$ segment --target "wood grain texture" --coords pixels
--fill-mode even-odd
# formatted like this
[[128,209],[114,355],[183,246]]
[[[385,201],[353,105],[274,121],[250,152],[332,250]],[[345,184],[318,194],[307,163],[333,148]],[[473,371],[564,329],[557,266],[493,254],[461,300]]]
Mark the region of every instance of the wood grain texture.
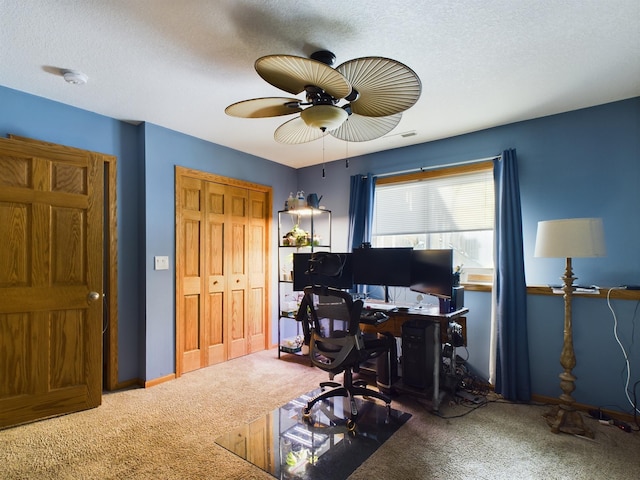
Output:
[[[176,257],[177,311],[176,375],[267,348],[268,316],[269,307],[268,290],[268,230],[270,223],[270,188],[176,166]],[[194,308],[185,309],[187,294],[198,292],[198,311]],[[187,352],[187,346],[193,350]]]
[[[3,353],[0,376],[12,379],[0,383],[0,426],[6,426],[97,406],[101,403],[102,381],[102,301],[89,301],[89,291],[102,293],[103,205],[103,165],[92,153],[14,139],[0,139],[0,169],[8,174],[3,181],[8,185],[0,190],[0,210],[3,217],[12,221],[0,223],[0,261],[10,268],[0,284],[0,329],[5,335],[0,336],[0,349]],[[17,240],[25,246],[16,248]],[[10,260],[8,255],[16,255],[16,260]]]
[[[9,134],[7,138],[18,141],[26,142],[33,145],[47,146],[83,154],[88,153],[104,166],[105,189],[104,196],[106,219],[105,217],[104,242],[108,247],[108,253],[105,257],[105,285],[103,285],[107,308],[106,317],[106,338],[103,355],[105,359],[104,385],[107,390],[114,390],[118,388],[125,388],[132,382],[140,382],[136,379],[120,382],[118,376],[118,273],[117,203],[117,157],[97,152],[91,152],[73,147],[65,146],[17,135]],[[0,183],[3,177],[0,173]],[[29,176],[25,174],[25,179]]]

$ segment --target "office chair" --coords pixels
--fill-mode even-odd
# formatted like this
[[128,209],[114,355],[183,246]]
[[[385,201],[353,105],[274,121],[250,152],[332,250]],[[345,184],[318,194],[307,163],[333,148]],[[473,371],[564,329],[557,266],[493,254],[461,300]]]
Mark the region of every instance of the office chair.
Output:
[[[353,382],[353,373],[359,371],[360,363],[389,352],[391,338],[366,338],[361,331],[359,325],[363,304],[362,300],[353,301],[351,295],[347,292],[330,287],[310,286],[304,289],[304,297],[298,312],[298,320],[302,322],[305,340],[309,342],[309,353],[312,365],[329,372],[331,381],[319,383],[323,391],[309,400],[303,410],[304,417],[309,418],[312,406],[321,400],[336,396],[349,397],[350,417],[347,421],[347,427],[351,430],[355,429],[355,423],[358,413],[355,396],[376,398],[385,402],[389,414],[391,398],[383,393],[366,387],[366,382],[360,380]],[[344,372],[343,384],[333,381],[334,375]]]

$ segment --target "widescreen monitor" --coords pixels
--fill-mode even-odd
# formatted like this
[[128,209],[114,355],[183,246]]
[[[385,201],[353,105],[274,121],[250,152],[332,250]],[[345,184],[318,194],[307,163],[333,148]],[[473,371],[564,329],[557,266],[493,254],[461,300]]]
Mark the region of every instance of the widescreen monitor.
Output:
[[353,273],[354,283],[360,285],[403,286],[405,287],[410,286],[411,282],[410,274],[413,248],[359,248],[353,250]]
[[[353,286],[352,258],[350,253],[331,253],[332,259],[338,262],[341,266],[338,276],[334,274],[336,270],[332,269],[332,276],[321,273],[310,274],[310,262],[314,255],[326,255],[326,252],[316,252],[314,253],[293,253],[293,291],[303,291],[306,286],[317,285],[332,287],[340,289],[351,289]],[[332,261],[331,266],[336,265]]]
[[449,249],[432,249],[428,250],[412,250],[410,289],[421,293],[442,297],[451,297],[453,288],[453,250]]

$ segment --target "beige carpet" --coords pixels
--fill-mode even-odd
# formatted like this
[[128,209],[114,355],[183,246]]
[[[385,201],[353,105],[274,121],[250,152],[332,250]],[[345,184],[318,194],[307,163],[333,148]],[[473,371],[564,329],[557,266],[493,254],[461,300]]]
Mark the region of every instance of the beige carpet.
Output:
[[[258,353],[184,375],[179,379],[148,389],[137,389],[105,394],[102,406],[95,409],[0,431],[0,479],[268,479],[272,477],[216,444],[215,439],[232,428],[261,416],[303,393],[312,390],[327,374],[309,366],[308,361],[288,355],[279,360],[275,351]],[[425,404],[407,395],[394,398],[393,408],[413,414],[412,418],[352,474],[351,479],[605,479],[610,480],[636,478],[640,469],[640,435],[586,420],[595,433],[595,440],[550,433],[542,415],[547,408],[503,403],[491,403],[459,418],[442,419],[430,414]],[[465,413],[468,407],[445,404],[441,410],[442,415],[453,416]]]

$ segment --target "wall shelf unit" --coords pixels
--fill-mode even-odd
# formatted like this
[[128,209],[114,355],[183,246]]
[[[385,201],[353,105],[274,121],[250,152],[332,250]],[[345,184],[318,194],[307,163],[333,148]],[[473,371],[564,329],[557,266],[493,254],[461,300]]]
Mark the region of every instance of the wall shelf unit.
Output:
[[278,211],[278,230],[279,234],[278,257],[278,273],[279,307],[278,330],[278,359],[282,353],[300,353],[302,349],[300,327],[295,320],[296,313],[302,297],[302,292],[294,291],[293,272],[293,254],[298,253],[310,253],[331,250],[331,211],[324,209],[315,209],[307,207],[296,209]]

